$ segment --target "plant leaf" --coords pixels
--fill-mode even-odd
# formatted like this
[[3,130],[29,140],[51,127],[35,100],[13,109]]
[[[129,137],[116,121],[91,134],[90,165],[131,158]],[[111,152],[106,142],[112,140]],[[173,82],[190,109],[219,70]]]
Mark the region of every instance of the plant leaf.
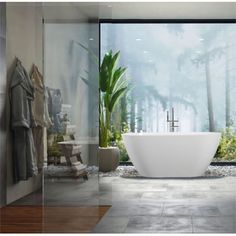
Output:
[[110,55],[106,54],[105,55],[102,62],[100,69],[99,78],[99,85],[102,92],[106,92],[106,91],[108,87],[109,73],[107,64],[109,63],[109,56]]
[[111,65],[111,70],[114,70],[118,62],[120,55],[120,51],[116,52],[118,53],[114,53],[116,54],[112,57],[111,63],[110,67]]
[[91,89],[95,89],[98,90],[98,86],[90,81],[90,80],[85,78],[81,76],[80,79],[81,77],[81,79],[87,86],[93,88]]
[[118,81],[119,82],[120,79],[124,74],[126,70],[126,68],[121,68],[121,67],[119,68],[114,72],[113,79],[111,86],[111,91],[110,91],[112,94],[112,90],[113,92],[116,85]]
[[98,65],[99,65],[99,60],[95,53],[87,47],[80,43],[81,42],[74,41],[73,42],[81,47],[85,50],[91,55],[94,62]]
[[126,91],[127,87],[124,87],[122,88],[115,92],[115,94],[111,97],[111,101],[110,101],[108,109],[110,113],[111,112],[112,112],[116,103],[123,93]]

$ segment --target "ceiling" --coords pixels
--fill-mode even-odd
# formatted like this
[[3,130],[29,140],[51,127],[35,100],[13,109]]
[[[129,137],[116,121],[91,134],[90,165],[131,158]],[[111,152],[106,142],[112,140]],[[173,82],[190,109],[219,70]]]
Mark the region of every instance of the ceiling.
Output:
[[[176,2],[172,3],[162,3],[154,2],[144,3],[140,2],[138,3],[132,2],[134,3],[118,3],[106,4],[100,5],[100,17],[118,19],[126,18],[129,19],[175,19],[192,18],[190,19],[199,18],[203,18],[207,19],[212,18],[236,18],[236,3],[192,3],[185,2],[179,3]],[[111,5],[110,9],[111,9],[110,15],[106,16],[103,11],[106,5]]]
[[77,2],[65,3],[61,2],[59,3],[43,3],[46,18],[63,19],[75,19],[80,18],[99,19],[236,19],[236,2],[171,2],[122,2]]

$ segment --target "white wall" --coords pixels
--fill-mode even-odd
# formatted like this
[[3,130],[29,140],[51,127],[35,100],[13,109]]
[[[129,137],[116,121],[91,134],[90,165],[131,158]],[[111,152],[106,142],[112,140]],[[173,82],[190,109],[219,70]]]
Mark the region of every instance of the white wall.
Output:
[[[40,70],[42,70],[42,16],[41,7],[35,3],[7,3],[6,15],[7,21],[7,30],[6,34],[7,40],[6,54],[7,60],[7,74],[8,84],[10,79],[14,61],[16,55],[21,61],[23,65],[26,69],[29,72],[33,63],[37,64]],[[27,181],[21,181],[17,184],[13,184],[12,160],[11,149],[11,140],[9,128],[9,103],[8,105],[8,125],[7,123],[8,131],[7,154],[7,202],[8,204],[28,194],[41,187],[42,176],[39,175],[35,177],[31,178]]]

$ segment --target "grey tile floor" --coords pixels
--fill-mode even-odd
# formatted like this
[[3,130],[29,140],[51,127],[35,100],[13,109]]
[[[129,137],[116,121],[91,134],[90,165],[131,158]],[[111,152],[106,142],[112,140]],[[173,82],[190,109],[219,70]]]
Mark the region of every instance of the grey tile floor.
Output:
[[[207,178],[185,179],[153,179],[110,177],[98,177],[91,176],[88,181],[63,180],[59,181],[49,180],[44,183],[43,201],[45,205],[73,206],[96,205],[110,205],[112,206],[93,231],[95,233],[236,233],[236,177]],[[34,203],[40,197],[27,198],[17,204],[25,204],[29,200]]]
[[143,179],[112,177],[103,177],[99,179],[99,204],[104,205],[111,204],[112,206],[95,228],[93,233],[236,233],[236,177],[208,178],[184,179]]
[[75,178],[67,179],[58,179],[60,180],[52,179],[46,179],[44,182],[43,200],[43,204],[49,206],[99,206],[99,183],[98,176],[89,176],[89,178],[86,182],[82,179],[73,179]]

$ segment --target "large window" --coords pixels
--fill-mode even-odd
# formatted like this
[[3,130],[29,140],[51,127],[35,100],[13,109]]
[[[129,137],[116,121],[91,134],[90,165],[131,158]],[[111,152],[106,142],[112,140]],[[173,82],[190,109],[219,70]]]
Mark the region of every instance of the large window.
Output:
[[132,88],[121,100],[113,117],[113,130],[121,130],[125,125],[133,132],[167,132],[166,112],[174,106],[176,117],[179,121],[179,132],[216,131],[223,132],[223,139],[216,155],[217,160],[235,160],[236,152],[236,139],[235,135],[236,119],[236,107],[234,102],[236,98],[236,24],[229,22],[214,22],[205,23],[116,23],[101,23],[101,58],[108,50],[121,51],[120,64],[128,68],[126,75]]

